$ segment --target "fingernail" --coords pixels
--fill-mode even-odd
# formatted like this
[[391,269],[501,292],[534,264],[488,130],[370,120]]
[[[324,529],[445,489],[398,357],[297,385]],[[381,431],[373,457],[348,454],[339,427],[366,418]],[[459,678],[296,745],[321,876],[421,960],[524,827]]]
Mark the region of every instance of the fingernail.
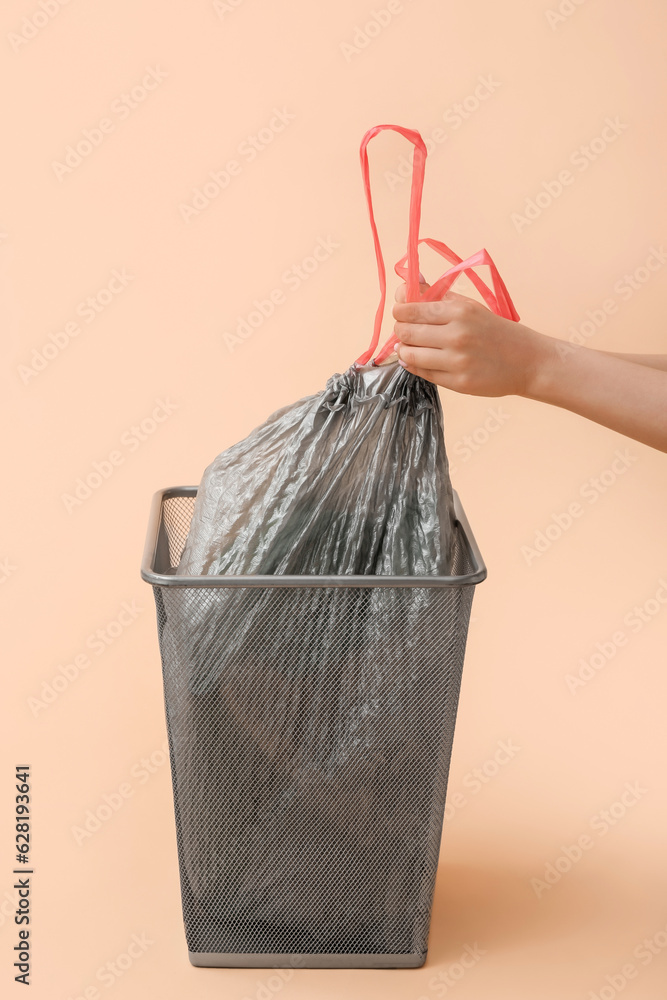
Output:
[[408,368],[407,367],[406,363],[399,358],[398,360],[398,364],[403,367],[406,368]]

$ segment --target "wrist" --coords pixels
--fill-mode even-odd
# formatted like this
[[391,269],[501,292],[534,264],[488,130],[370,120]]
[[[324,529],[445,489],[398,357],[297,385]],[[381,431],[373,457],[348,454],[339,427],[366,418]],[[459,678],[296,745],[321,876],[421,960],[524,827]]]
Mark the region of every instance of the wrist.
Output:
[[553,402],[555,393],[557,388],[559,372],[566,357],[577,350],[576,346],[534,331],[530,330],[530,345],[522,395],[527,398],[543,402]]

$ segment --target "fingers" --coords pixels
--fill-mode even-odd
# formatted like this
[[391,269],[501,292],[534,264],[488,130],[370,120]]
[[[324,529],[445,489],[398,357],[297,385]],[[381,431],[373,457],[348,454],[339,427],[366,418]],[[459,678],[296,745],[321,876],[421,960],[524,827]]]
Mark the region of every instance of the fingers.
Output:
[[448,381],[449,377],[447,373],[439,370],[415,368],[405,365],[403,365],[410,373],[415,375],[435,384],[440,385],[446,388],[450,388]]
[[420,302],[398,302],[393,306],[392,314],[396,320],[407,323],[430,324],[444,324],[456,319],[464,319],[471,316],[481,308],[485,308],[477,300],[449,291],[444,299],[434,301]]
[[442,330],[440,324],[411,323],[397,322],[394,325],[394,333],[402,344],[419,347],[442,347],[447,332]]
[[436,368],[420,367],[421,359],[417,365],[412,365],[400,360],[399,363],[409,372],[428,381],[447,389],[460,393],[467,394],[476,394],[470,384],[464,373],[446,370],[441,367]]
[[400,302],[394,305],[392,312],[393,317],[397,320],[404,323],[427,324],[442,324],[448,322],[450,315],[445,301],[436,301],[432,302]]
[[424,347],[417,347],[407,346],[400,343],[396,345],[396,354],[401,362],[412,371],[416,369],[425,370],[438,370],[442,371],[443,357],[443,350]]
[[[402,283],[402,284],[398,286],[395,292],[395,298],[397,302],[405,302],[406,298],[406,283]],[[419,288],[420,294],[422,294],[431,286],[426,283],[420,283]]]

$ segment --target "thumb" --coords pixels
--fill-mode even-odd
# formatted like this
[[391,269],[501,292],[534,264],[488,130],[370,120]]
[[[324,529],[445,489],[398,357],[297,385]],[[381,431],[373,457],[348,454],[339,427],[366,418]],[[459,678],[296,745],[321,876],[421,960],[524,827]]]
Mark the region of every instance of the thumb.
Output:
[[465,301],[472,302],[479,305],[479,300],[450,290],[440,297],[442,301]]
[[[406,283],[404,282],[397,287],[395,294],[395,300],[402,303],[406,301]],[[431,286],[426,283],[420,283],[419,288],[420,294],[423,294]]]

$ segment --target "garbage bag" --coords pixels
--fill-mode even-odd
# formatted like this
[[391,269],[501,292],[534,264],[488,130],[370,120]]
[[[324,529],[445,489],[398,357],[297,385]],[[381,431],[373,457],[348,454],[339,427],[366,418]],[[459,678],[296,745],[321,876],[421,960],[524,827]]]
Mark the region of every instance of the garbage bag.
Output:
[[336,574],[449,575],[452,557],[453,499],[443,435],[442,412],[436,386],[394,364],[352,368],[330,377],[324,390],[277,411],[242,441],[221,453],[205,471],[198,493],[188,538],[176,572],[183,575],[238,574]]
[[[436,782],[432,770],[443,740],[437,726],[424,727],[423,688],[413,666],[415,645],[439,642],[443,622],[432,595],[425,589],[347,588],[333,595],[324,587],[290,590],[249,587],[196,591],[190,613],[168,616],[163,644],[175,643],[183,670],[166,698],[179,723],[172,727],[174,754],[180,830],[192,904],[209,910],[224,898],[227,934],[251,921],[307,938],[315,949],[407,950],[419,908],[406,915],[406,887],[418,874]],[[353,368],[330,377],[324,390],[276,412],[246,438],[217,457],[203,475],[178,575],[288,574],[448,576],[453,570],[455,533],[452,491],[444,442],[441,404],[436,387],[394,363]],[[432,707],[447,713],[448,676],[443,670]],[[303,865],[318,865],[316,892],[303,875]],[[401,775],[413,775],[412,793],[401,790]],[[336,902],[348,891],[344,915]],[[192,754],[193,739],[207,750]]]
[[[165,680],[182,880],[190,951],[417,952],[428,917],[438,849],[442,808],[472,588],[271,588],[209,589],[198,598],[199,634],[204,641],[193,661],[208,665],[192,686],[186,673],[169,665],[189,660],[190,647],[177,644],[184,633],[169,622],[183,612],[184,596],[177,588],[162,588],[166,622],[162,637]],[[229,645],[238,630],[244,638]]]

